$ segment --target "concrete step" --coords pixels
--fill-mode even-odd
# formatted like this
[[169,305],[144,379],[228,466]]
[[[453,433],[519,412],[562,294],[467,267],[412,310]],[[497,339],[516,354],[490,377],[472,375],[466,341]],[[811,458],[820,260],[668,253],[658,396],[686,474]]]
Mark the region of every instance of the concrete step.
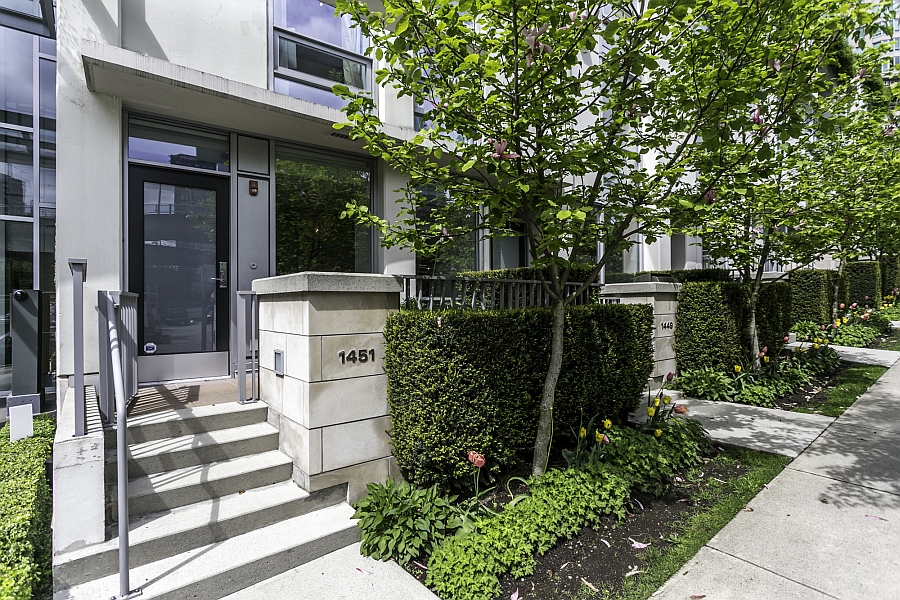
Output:
[[[172,438],[157,440],[135,444],[129,447],[129,474],[131,478],[158,473],[270,451],[278,448],[278,429],[266,423],[262,422],[249,425]],[[114,481],[117,473],[116,450],[114,448],[106,450],[106,473],[107,481]]]
[[[308,494],[291,481],[288,481],[181,507],[162,513],[147,515],[132,523],[130,530],[130,563],[133,569],[171,556],[234,537],[327,507],[336,505],[346,500],[346,484]],[[53,582],[56,589],[71,587],[118,572],[118,534],[114,530],[109,541],[53,557]]]
[[[220,497],[284,481],[291,479],[293,467],[291,459],[279,450],[268,452],[138,477],[129,481],[128,490],[130,516],[133,521],[138,517]],[[111,510],[110,516],[116,518],[116,486],[108,486],[108,503]]]
[[[197,548],[142,566],[131,569],[131,588],[142,588],[142,599],[169,600],[217,600],[227,595],[306,563],[358,541],[359,531],[351,517],[354,511],[347,503],[340,504],[290,519],[216,543]],[[55,592],[53,600],[94,600],[111,597],[118,593],[118,575],[115,574]]]
[[[129,417],[126,440],[129,445],[214,431],[243,426],[266,421],[268,409],[267,404],[260,402],[242,405],[234,401],[220,404],[145,414]],[[107,449],[114,449],[116,444],[115,427],[106,430],[107,434],[105,440]]]

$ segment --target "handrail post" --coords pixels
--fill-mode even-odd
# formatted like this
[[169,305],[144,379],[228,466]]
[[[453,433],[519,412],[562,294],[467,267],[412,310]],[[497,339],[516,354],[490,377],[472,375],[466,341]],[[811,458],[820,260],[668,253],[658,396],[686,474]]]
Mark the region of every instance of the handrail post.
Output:
[[83,297],[87,266],[87,259],[69,258],[68,262],[73,279],[72,293],[73,297],[73,347],[75,398],[75,436],[84,436],[86,432],[86,415],[84,381],[84,301]]
[[[240,404],[255,403],[258,399],[258,385],[256,372],[257,360],[257,349],[254,343],[258,326],[256,312],[256,292],[250,291],[238,291],[237,295],[239,300],[238,305],[236,325],[237,329],[236,368],[237,372],[238,400]],[[246,388],[247,354],[248,342],[247,335],[247,320],[248,300],[249,302],[251,330],[250,344],[251,394],[251,398],[247,398]]]
[[127,412],[127,401],[125,390],[123,365],[121,353],[122,340],[119,335],[117,323],[116,307],[111,294],[106,293],[105,297],[108,329],[109,333],[110,368],[113,375],[113,384],[116,402],[117,474],[118,527],[119,549],[119,595],[115,600],[124,600],[142,595],[141,589],[131,590],[129,576],[129,524],[130,526],[128,499]]

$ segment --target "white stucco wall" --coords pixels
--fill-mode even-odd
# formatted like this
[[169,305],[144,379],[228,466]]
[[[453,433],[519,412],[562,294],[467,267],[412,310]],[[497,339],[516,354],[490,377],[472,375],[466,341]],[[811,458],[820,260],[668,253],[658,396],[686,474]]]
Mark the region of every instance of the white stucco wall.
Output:
[[88,373],[98,370],[96,297],[98,289],[121,289],[122,240],[123,224],[122,205],[121,102],[113,97],[92,93],[87,90],[81,59],[82,39],[118,45],[118,0],[59,0],[57,6],[58,33],[57,106],[57,225],[56,243],[57,299],[57,373],[62,378],[73,373],[72,318],[72,281],[67,261],[70,256],[89,260],[85,290],[85,368]]
[[[404,195],[395,191],[405,186],[407,178],[402,174],[380,163],[379,168],[379,181],[382,182],[381,192],[383,216],[390,221],[396,220],[401,206],[395,201]],[[399,247],[382,248],[380,253],[382,273],[387,274],[414,274],[416,266],[414,253],[407,249]]]
[[268,21],[266,0],[225,0],[194,2],[179,0],[128,0],[122,3],[122,46],[127,49],[173,63],[266,89],[268,80]]

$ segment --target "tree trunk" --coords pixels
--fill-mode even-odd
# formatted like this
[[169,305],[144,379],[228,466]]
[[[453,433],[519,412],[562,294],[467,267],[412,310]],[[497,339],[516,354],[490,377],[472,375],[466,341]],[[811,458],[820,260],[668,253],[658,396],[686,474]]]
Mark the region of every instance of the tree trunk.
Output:
[[562,363],[565,309],[561,293],[554,301],[552,305],[551,345],[550,362],[544,385],[539,415],[538,427],[534,450],[532,472],[532,476],[540,476],[546,471],[553,426],[553,410],[556,386],[560,375]]
[[750,302],[750,313],[749,332],[751,344],[751,357],[754,370],[760,367],[760,360],[759,356],[760,348],[757,332],[757,326],[756,309],[758,301],[760,288],[760,282],[758,277],[753,283],[751,287]]

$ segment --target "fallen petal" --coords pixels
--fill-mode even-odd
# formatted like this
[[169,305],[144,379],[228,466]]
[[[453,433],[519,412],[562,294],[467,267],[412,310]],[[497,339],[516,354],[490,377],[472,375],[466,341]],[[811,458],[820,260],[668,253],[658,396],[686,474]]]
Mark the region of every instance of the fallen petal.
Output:
[[610,543],[606,540],[605,539],[601,539],[602,544],[603,543],[609,548],[611,547]]
[[701,600],[707,596],[704,594],[700,595],[691,595],[690,598],[692,600]]
[[356,570],[358,571],[362,574],[367,576],[372,575],[372,573],[364,569],[357,567]]
[[518,587],[515,592],[510,596],[510,600],[518,600],[519,598],[519,594]]
[[632,547],[636,549],[642,549],[647,547],[651,544],[647,543],[647,544],[639,542],[630,537],[628,538],[632,543]]
[[562,565],[559,570],[560,571],[564,570],[570,563],[568,562]]
[[645,510],[645,509],[639,500],[635,499],[632,500],[642,509],[640,510]]
[[886,521],[888,520],[884,518],[879,516],[871,515],[866,515],[866,518],[868,518],[882,521]]
[[598,589],[587,581],[585,578],[581,577],[580,580],[589,588],[594,592],[598,592]]
[[645,571],[639,570],[633,570],[627,573],[626,573],[625,577],[629,577],[642,573],[646,572]]
[[424,570],[427,570],[427,567],[416,561],[413,561],[413,564],[418,567]]

